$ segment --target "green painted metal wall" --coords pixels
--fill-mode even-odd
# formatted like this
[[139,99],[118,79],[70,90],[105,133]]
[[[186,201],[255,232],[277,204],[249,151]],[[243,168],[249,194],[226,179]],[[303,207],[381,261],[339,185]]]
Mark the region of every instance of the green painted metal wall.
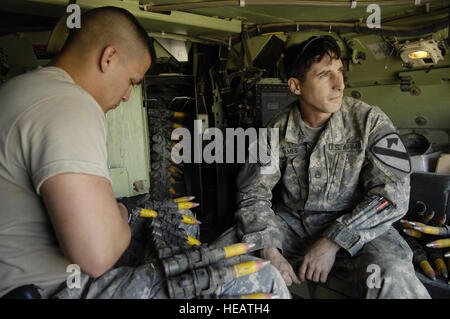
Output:
[[119,107],[107,113],[107,140],[108,164],[113,184],[113,189],[116,197],[129,197],[148,192],[150,185],[150,159],[148,129],[148,123],[146,111],[143,105],[142,85],[133,88],[129,101],[121,103]]
[[[320,35],[331,34],[337,39],[341,47],[346,79],[345,95],[357,97],[366,102],[380,107],[392,120],[402,133],[416,132],[423,135],[432,143],[443,145],[450,143],[450,53],[432,67],[426,67],[410,68],[406,66],[390,44],[395,41],[414,40],[431,38],[436,39],[445,39],[448,33],[447,28],[438,32],[407,38],[389,38],[377,35],[359,34],[341,34],[315,31],[291,33],[287,36],[283,35],[276,35],[289,46],[303,41],[314,35]],[[250,56],[253,60],[267,43],[271,35],[249,38],[248,43]],[[242,46],[239,42],[230,54],[228,69],[238,68],[244,59],[237,56],[236,52],[242,53]],[[401,91],[401,77],[411,76],[411,86],[415,89],[408,92]],[[352,60],[353,49],[364,53],[366,59],[358,59],[356,64]]]
[[[388,39],[373,35],[367,35],[356,38],[360,44],[360,49],[364,51],[366,58],[359,64],[348,63],[346,72],[347,80],[346,95],[359,97],[365,102],[379,106],[392,120],[402,133],[416,132],[425,136],[430,142],[441,145],[450,143],[450,54],[446,55],[444,60],[431,67],[408,68],[388,44],[384,49],[380,51],[380,45],[386,45]],[[401,79],[407,76],[411,77],[410,87],[414,88],[408,92],[401,91]],[[444,39],[447,30],[414,38],[410,40],[431,37],[435,39]]]

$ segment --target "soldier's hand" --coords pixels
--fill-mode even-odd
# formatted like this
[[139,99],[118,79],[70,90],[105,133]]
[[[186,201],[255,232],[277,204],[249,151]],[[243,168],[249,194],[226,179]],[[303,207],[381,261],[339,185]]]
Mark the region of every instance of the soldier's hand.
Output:
[[301,283],[298,279],[292,267],[288,261],[283,257],[277,248],[265,248],[260,251],[261,258],[265,259],[270,260],[271,264],[276,267],[282,276],[287,286],[289,286],[293,283],[299,284]]
[[340,249],[340,246],[330,240],[326,238],[321,238],[313,244],[305,256],[299,269],[299,277],[302,282],[306,279],[316,282],[320,282],[325,283],[327,279],[328,275],[332,268],[334,264],[337,251]]

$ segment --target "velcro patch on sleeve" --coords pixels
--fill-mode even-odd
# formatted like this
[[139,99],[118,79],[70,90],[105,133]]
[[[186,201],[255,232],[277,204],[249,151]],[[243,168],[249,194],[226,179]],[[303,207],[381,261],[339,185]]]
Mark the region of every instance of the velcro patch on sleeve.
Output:
[[400,137],[397,133],[390,133],[376,141],[372,148],[372,152],[376,158],[386,165],[387,165],[403,172],[409,173],[411,171],[411,167],[410,158],[405,146],[402,141]]

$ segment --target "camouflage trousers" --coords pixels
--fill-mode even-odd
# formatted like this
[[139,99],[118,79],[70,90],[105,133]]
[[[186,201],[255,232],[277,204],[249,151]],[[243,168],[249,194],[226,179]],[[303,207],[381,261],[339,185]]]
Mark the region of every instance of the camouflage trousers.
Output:
[[[164,299],[170,298],[162,268],[158,265],[157,260],[145,259],[149,255],[144,228],[146,223],[143,219],[132,219],[130,223],[132,233],[132,237],[130,245],[114,267],[98,278],[92,278],[81,272],[80,288],[63,286],[53,297],[60,299]],[[230,281],[219,286],[213,293],[217,296],[233,296],[238,297],[242,295],[257,293],[268,293],[275,294],[282,298],[290,298],[290,293],[277,269],[271,265],[268,265],[256,272]],[[185,225],[183,227],[188,235],[197,238],[199,234],[198,225]],[[235,260],[235,262],[245,261],[256,258],[248,255]],[[194,216],[189,210],[182,210],[183,214]]]
[[[343,283],[338,286],[345,289],[342,293],[352,298],[383,299],[429,299],[430,295],[424,286],[416,276],[412,261],[412,252],[409,246],[392,226],[389,231],[366,244],[353,257],[342,248],[338,251],[334,265],[328,277],[327,283],[332,282]],[[301,228],[301,223],[297,224],[295,230],[280,216],[276,215],[275,220],[282,236],[282,254],[289,261],[297,275],[303,258],[310,246],[319,238],[322,227],[318,227],[312,234],[310,229],[306,230]],[[234,242],[239,242],[237,229],[236,225],[228,230],[212,244],[219,246],[228,245]]]

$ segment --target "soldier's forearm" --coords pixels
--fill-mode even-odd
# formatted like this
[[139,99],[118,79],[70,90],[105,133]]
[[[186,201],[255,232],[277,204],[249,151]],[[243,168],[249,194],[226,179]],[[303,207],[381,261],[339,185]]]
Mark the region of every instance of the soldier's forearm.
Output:
[[[324,232],[323,236],[335,242],[353,255],[366,243],[386,232],[393,223],[404,215],[404,207],[396,207],[391,202],[380,196],[372,195],[366,197],[363,201],[358,204],[352,212],[344,215],[339,218]],[[403,206],[403,202],[398,205]]]

